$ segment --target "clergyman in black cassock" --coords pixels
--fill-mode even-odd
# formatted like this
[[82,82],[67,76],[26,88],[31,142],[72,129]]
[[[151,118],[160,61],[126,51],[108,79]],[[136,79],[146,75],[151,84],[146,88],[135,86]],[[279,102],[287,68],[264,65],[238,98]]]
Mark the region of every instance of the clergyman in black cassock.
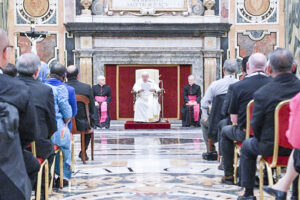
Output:
[[199,85],[193,84],[192,85],[188,85],[184,87],[184,104],[182,110],[182,126],[184,127],[188,127],[192,125],[197,126],[201,125],[200,124],[200,114],[201,116],[200,106],[198,106],[199,108],[200,109],[196,111],[199,113],[198,119],[195,120],[195,116],[194,114],[195,110],[193,109],[197,108],[193,105],[188,105],[188,103],[192,100],[191,97],[192,97],[197,104],[200,105],[201,97],[201,89]]
[[[96,108],[96,115],[99,120],[96,120],[95,124],[100,127],[103,128],[103,127],[108,128],[110,127],[110,117],[109,113],[111,100],[112,99],[111,94],[111,90],[110,86],[103,84],[105,85],[103,85],[98,84],[93,86],[93,94],[95,98],[95,100],[98,104],[98,106]],[[103,109],[102,104],[104,103],[99,100],[104,99],[105,99],[105,101],[103,101],[107,103],[107,109],[106,113],[104,113],[106,115],[103,119],[103,114],[102,110],[100,109]],[[105,81],[105,79],[103,76],[102,79],[103,77]]]

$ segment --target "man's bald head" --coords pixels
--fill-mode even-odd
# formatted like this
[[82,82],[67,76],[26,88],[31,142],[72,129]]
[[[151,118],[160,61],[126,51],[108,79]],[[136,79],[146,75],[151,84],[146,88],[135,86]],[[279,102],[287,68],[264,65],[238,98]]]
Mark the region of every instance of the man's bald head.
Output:
[[72,79],[77,79],[78,77],[79,71],[77,67],[73,65],[71,65],[67,67],[67,77],[69,80]]
[[248,74],[249,74],[259,71],[265,71],[265,69],[267,65],[267,59],[265,55],[261,53],[255,53],[251,55],[248,62],[248,66],[247,70],[249,71]]
[[0,28],[0,67],[4,68],[7,65],[9,61],[9,56],[7,54],[7,47],[9,46],[9,42],[7,34],[4,30]]

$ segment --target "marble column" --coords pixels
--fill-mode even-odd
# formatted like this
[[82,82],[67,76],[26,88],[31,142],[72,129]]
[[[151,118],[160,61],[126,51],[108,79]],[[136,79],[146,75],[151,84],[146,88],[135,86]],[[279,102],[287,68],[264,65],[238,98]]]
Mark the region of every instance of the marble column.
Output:
[[80,48],[81,50],[79,56],[79,62],[80,76],[80,80],[85,83],[92,85],[93,83],[93,56],[90,50],[93,48],[92,39],[92,37],[88,36],[89,37],[83,36],[85,37],[80,37]]
[[80,71],[80,81],[91,85],[93,84],[92,70],[93,72],[92,63],[92,57],[80,57],[80,63],[79,61]]
[[209,86],[212,82],[216,80],[218,71],[217,70],[219,69],[217,60],[220,59],[221,51],[218,44],[219,42],[219,38],[213,37],[205,37],[204,39],[204,43],[205,47],[203,52],[204,72],[204,90],[202,91],[206,91]]

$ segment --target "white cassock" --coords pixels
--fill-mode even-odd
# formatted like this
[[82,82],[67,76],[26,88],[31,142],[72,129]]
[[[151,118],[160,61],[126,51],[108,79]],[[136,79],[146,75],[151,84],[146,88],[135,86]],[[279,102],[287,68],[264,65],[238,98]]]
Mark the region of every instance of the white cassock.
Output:
[[[133,90],[137,93],[136,100],[134,107],[134,121],[137,122],[155,122],[159,121],[160,111],[161,110],[160,105],[158,101],[158,96],[151,92],[146,90],[153,89],[157,92],[161,91],[160,90],[159,86],[153,80],[149,79],[146,83],[141,79],[139,79],[135,84],[133,88]],[[137,92],[141,90],[143,89],[146,91],[139,93]]]

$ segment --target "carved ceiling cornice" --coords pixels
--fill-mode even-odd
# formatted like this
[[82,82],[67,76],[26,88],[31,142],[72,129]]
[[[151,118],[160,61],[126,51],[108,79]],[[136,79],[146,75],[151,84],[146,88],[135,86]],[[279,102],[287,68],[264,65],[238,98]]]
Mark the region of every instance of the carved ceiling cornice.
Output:
[[65,26],[67,31],[74,34],[76,36],[87,36],[110,37],[198,37],[209,36],[220,37],[226,35],[230,29],[231,24],[227,23],[195,23],[191,24],[181,23],[169,23],[167,24],[157,23],[99,23],[75,22],[70,23],[66,23]]

